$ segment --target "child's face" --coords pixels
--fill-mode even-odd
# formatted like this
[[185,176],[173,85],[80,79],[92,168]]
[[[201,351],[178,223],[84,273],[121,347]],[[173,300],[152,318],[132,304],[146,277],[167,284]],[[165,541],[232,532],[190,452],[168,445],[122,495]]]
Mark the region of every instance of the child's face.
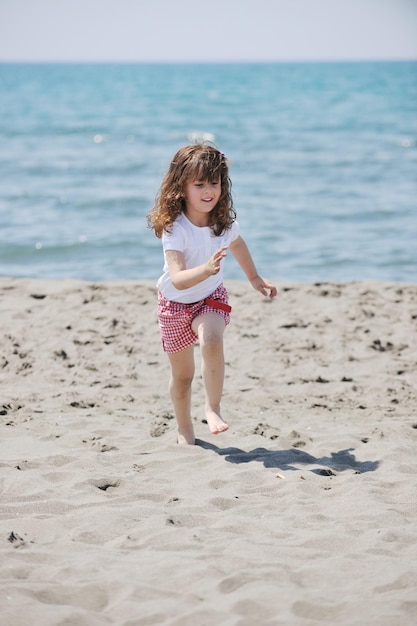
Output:
[[221,192],[221,185],[220,180],[211,182],[205,181],[190,181],[186,183],[184,197],[185,195],[186,213],[190,220],[197,225],[206,225],[209,213],[214,209],[220,198]]

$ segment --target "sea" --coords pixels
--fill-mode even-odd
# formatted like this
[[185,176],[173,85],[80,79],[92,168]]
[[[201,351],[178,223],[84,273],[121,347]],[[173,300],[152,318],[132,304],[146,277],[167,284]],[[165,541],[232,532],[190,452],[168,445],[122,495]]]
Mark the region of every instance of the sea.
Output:
[[[261,275],[280,281],[310,282],[370,280],[417,283],[417,61],[391,62],[337,62],[178,64],[0,64],[0,275],[13,277],[76,278],[92,281],[157,279],[162,270],[162,246],[145,221],[171,158],[180,146],[202,140],[214,143],[224,152],[229,162],[234,204],[243,235]],[[233,258],[226,259],[225,279],[246,278]]]

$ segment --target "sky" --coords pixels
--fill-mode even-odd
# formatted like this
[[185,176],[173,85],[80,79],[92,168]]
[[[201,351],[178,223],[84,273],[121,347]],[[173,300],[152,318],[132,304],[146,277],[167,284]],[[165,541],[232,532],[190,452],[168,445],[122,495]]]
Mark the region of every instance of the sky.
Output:
[[384,60],[417,59],[417,0],[0,0],[0,61],[67,62],[202,62],[352,60]]

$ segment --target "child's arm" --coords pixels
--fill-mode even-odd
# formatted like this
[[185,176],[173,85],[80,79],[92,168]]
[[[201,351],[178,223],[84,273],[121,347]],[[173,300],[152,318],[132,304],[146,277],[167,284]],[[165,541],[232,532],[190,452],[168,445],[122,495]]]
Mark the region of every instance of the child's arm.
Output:
[[240,236],[229,244],[229,249],[232,254],[246,275],[253,287],[264,295],[272,298],[277,295],[277,290],[275,286],[267,280],[259,276],[248,248],[245,242],[241,236]]
[[199,266],[193,268],[187,269],[185,265],[184,256],[182,252],[174,250],[166,250],[166,257],[171,281],[176,289],[181,290],[192,287],[206,279],[210,276],[216,274],[220,271],[220,265],[221,261],[226,255],[226,247],[223,247],[218,250],[209,258],[207,262]]

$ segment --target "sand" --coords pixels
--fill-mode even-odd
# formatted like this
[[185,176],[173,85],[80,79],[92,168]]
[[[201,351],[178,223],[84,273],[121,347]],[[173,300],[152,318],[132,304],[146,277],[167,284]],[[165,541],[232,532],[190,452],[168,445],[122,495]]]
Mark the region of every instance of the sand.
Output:
[[267,301],[242,280],[227,283],[233,308],[232,321],[225,334],[226,372],[223,413],[231,428],[224,434],[212,436],[203,420],[203,393],[199,375],[194,384],[193,407],[197,445],[184,447],[176,445],[175,426],[167,391],[168,362],[160,347],[155,308],[155,285],[150,281],[97,283],[1,278],[0,282],[1,574],[0,608],[1,626],[98,626],[105,625],[240,626],[305,625],[410,626],[417,623],[417,285],[364,282],[305,285],[278,282],[279,294],[274,302]]

